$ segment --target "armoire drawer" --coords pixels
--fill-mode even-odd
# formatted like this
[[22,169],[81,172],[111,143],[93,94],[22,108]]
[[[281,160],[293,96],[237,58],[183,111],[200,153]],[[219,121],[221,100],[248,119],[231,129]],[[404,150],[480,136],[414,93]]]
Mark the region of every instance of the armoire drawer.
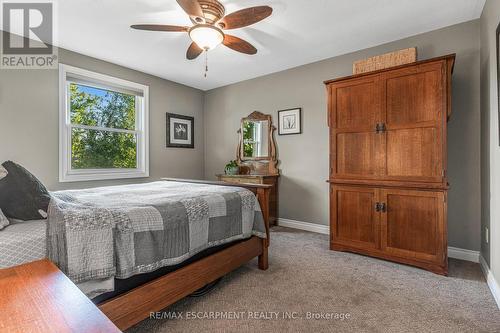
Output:
[[232,183],[238,183],[257,184],[261,184],[264,182],[259,178],[255,178],[247,177],[243,178],[233,177],[227,177],[222,176],[220,177],[220,181],[222,181]]

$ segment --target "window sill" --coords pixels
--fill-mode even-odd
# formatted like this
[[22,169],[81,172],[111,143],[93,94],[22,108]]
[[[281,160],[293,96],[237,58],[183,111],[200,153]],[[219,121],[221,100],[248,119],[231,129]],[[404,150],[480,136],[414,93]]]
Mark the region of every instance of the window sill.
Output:
[[125,179],[138,178],[145,178],[149,177],[149,172],[137,171],[125,171],[121,172],[113,171],[102,171],[97,173],[79,172],[72,173],[60,175],[59,180],[61,182],[79,182],[88,181],[111,180]]

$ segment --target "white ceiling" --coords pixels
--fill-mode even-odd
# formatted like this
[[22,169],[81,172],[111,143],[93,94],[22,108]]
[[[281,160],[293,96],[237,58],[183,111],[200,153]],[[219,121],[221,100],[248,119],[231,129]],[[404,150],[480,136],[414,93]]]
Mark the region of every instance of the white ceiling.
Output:
[[228,32],[251,42],[260,51],[254,56],[240,54],[221,45],[209,53],[209,78],[203,78],[204,56],[190,62],[184,57],[191,40],[186,33],[173,33],[138,31],[128,28],[132,24],[145,23],[191,25],[188,17],[174,0],[59,0],[58,4],[59,46],[71,50],[204,90],[210,89],[275,72],[399,39],[477,18],[481,15],[485,0],[296,0],[220,0],[226,7],[226,13],[257,5],[269,5],[275,10],[272,16],[252,26]]

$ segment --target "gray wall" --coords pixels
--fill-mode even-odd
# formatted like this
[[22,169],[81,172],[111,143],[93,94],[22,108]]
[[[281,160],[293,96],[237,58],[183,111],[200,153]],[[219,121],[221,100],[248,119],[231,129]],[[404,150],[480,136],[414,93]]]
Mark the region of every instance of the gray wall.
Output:
[[280,217],[328,226],[328,187],[325,181],[328,177],[328,129],[326,121],[326,97],[323,80],[351,75],[353,61],[394,50],[417,46],[420,60],[452,53],[458,53],[453,82],[453,113],[449,126],[448,142],[449,176],[450,184],[448,217],[450,246],[474,250],[480,250],[480,212],[481,206],[480,175],[479,51],[479,19],[368,49],[209,91],[205,94],[205,177],[211,179],[222,170],[226,162],[234,158],[238,138],[236,133],[241,118],[256,110],[273,115],[273,119],[277,123],[277,110],[298,107],[303,107],[303,135],[277,136],[282,175],[280,186]]
[[[158,179],[167,176],[172,177],[203,178],[203,99],[204,93],[198,90],[106,62],[65,50],[59,49],[60,62],[66,64],[128,80],[150,86],[150,178],[137,180],[66,183],[58,183],[58,72],[54,70],[0,70],[0,162],[9,159],[19,162],[42,180],[50,190],[100,186]],[[166,135],[166,112],[195,116],[195,149],[178,149],[165,147]]]
[[[480,20],[481,64],[480,78],[481,100],[481,128],[482,132],[481,139],[482,143],[481,170],[482,182],[482,221],[481,254],[489,265],[497,284],[500,279],[500,223],[500,170],[499,122],[498,105],[497,64],[496,45],[496,29],[500,21],[500,1],[487,0]],[[489,228],[489,243],[485,238],[485,228]]]
[[[480,247],[480,218],[481,214],[480,163],[479,64],[479,21],[472,21],[369,49],[333,58],[206,92],[201,91],[122,67],[64,50],[59,52],[61,62],[67,64],[137,82],[150,86],[150,166],[151,180],[165,176],[176,177],[213,179],[215,174],[221,172],[226,161],[234,159],[240,118],[255,110],[272,114],[277,121],[277,110],[302,106],[304,118],[302,135],[277,137],[282,172],[279,215],[283,218],[328,225],[328,187],[325,182],[328,177],[328,130],[326,122],[326,98],[323,80],[350,75],[353,61],[393,50],[414,46],[418,46],[419,58],[423,59],[450,53],[458,53],[453,85],[453,115],[449,125],[449,175],[451,186],[449,201],[449,245],[477,251]],[[28,71],[3,69],[0,73],[0,161],[11,159],[23,164],[42,180],[49,189],[78,188],[133,182],[137,180],[69,183],[58,183],[58,72],[49,70]],[[171,112],[195,116],[196,121],[195,150],[165,148],[165,112]],[[498,118],[492,118],[490,123],[495,123]]]

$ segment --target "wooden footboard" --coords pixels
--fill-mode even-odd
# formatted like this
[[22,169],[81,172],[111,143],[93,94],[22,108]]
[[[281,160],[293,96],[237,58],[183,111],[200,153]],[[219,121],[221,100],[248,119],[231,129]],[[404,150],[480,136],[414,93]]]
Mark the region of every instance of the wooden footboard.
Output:
[[235,186],[247,188],[256,194],[260,203],[266,226],[266,230],[268,238],[264,240],[257,237],[253,237],[202,259],[136,288],[128,292],[118,296],[99,305],[102,312],[121,330],[125,330],[145,319],[150,317],[150,314],[161,310],[187,296],[206,285],[225,275],[254,258],[258,256],[258,268],[264,270],[268,269],[269,225],[269,197],[271,185],[242,184],[234,185],[218,182],[211,182],[174,179],[163,179],[167,181],[188,182],[227,186]]
[[144,319],[149,318],[151,312],[157,312],[187,296],[211,282],[227,274],[252,259],[259,255],[259,266],[260,264],[260,256],[264,255],[264,242],[255,236],[248,240],[237,244],[168,274],[99,305],[100,310],[121,330],[126,330]]

